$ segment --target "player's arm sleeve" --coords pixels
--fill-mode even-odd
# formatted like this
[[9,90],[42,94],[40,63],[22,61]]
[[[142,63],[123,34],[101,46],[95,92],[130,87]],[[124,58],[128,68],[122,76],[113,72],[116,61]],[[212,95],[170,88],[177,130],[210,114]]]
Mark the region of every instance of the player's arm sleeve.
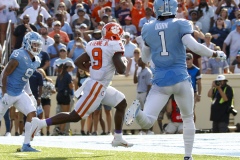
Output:
[[150,63],[151,58],[151,54],[150,49],[144,42],[142,49],[142,53],[143,51],[142,56],[142,61],[147,64],[149,61]]
[[210,57],[212,56],[214,51],[199,43],[193,38],[191,34],[187,34],[183,36],[182,39],[183,44],[193,52],[201,56],[205,56]]

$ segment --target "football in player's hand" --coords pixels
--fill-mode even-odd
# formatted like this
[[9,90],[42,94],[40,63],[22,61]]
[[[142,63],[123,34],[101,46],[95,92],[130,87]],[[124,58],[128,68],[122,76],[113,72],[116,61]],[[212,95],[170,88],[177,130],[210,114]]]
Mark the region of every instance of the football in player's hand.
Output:
[[90,62],[87,62],[83,63],[83,64],[85,68],[89,68],[91,65],[91,63]]

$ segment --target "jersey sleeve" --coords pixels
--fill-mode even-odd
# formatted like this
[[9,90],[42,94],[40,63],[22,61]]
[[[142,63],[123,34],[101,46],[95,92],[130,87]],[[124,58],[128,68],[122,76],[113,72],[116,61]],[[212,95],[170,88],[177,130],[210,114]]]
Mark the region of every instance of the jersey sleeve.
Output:
[[191,23],[189,22],[191,21],[185,20],[179,20],[180,32],[181,37],[182,37],[187,34],[192,34],[193,32],[193,27]]
[[13,59],[18,61],[19,62],[25,59],[24,58],[23,56],[22,58],[23,53],[21,54],[19,50],[14,50],[10,56],[9,60]]
[[143,41],[145,42],[145,40],[147,36],[147,32],[148,24],[147,24],[143,25],[143,27],[141,33]]
[[110,44],[112,48],[113,52],[113,53],[120,52],[124,52],[125,51],[124,46],[122,42],[123,41],[111,41]]

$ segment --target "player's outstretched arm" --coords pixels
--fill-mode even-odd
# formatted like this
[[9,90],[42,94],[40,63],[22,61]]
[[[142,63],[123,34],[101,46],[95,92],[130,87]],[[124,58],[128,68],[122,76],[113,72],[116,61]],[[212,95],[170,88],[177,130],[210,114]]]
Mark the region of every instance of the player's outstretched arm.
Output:
[[224,52],[220,51],[214,51],[199,43],[189,34],[187,34],[182,37],[182,41],[185,46],[195,53],[196,53],[202,56],[213,57],[217,57],[221,59],[226,59],[226,56]]
[[147,64],[148,64],[148,61],[149,63],[151,59],[151,55],[149,46],[145,45],[147,44],[145,42],[142,48],[143,53],[142,54],[142,61]]
[[116,52],[112,58],[114,65],[116,69],[117,73],[122,74],[124,74],[126,69],[126,66],[122,59],[123,52]]
[[89,72],[90,63],[88,62],[90,62],[90,58],[86,52],[84,53],[77,58],[74,62],[75,65],[79,68],[88,72]]
[[7,64],[7,65],[4,70],[3,72],[2,83],[2,94],[3,96],[6,92],[7,78],[14,70],[15,70],[18,65],[19,64],[17,60],[13,59],[11,59]]

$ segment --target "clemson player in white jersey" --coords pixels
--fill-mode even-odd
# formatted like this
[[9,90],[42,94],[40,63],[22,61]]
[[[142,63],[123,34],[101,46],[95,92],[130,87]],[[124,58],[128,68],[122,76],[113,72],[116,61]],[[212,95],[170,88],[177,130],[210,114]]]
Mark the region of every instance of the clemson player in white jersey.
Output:
[[[84,119],[97,109],[100,103],[116,108],[115,117],[114,119],[115,123],[115,128],[114,139],[112,142],[112,146],[116,147],[121,146],[126,147],[130,147],[134,145],[125,141],[122,137],[122,127],[125,110],[127,106],[126,100],[124,94],[109,85],[115,73],[115,69],[119,74],[124,74],[126,67],[126,65],[123,60],[124,48],[122,43],[121,38],[123,34],[123,30],[119,24],[115,23],[108,23],[103,27],[102,32],[102,39],[90,41],[86,46],[86,53],[83,54],[75,60],[75,64],[77,67],[86,71],[90,71],[90,78],[86,79],[84,83],[80,89],[83,93],[80,99],[76,103],[75,107],[73,111],[69,113],[61,113],[45,120],[33,119],[32,124],[33,124],[32,129],[33,134],[43,127],[70,122],[77,122],[82,119]],[[92,63],[90,67],[88,67],[88,62]]]

